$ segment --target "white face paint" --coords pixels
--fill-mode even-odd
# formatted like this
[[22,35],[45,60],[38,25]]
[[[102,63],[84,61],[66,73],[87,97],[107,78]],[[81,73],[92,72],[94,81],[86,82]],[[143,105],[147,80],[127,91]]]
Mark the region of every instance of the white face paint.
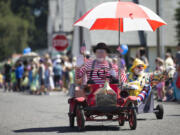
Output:
[[134,73],[137,75],[139,75],[143,73],[144,71],[144,69],[134,68]]
[[106,50],[102,49],[97,49],[95,54],[96,56],[97,61],[99,62],[103,62],[106,58],[107,54]]
[[98,62],[102,62],[105,61],[105,58],[96,58]]

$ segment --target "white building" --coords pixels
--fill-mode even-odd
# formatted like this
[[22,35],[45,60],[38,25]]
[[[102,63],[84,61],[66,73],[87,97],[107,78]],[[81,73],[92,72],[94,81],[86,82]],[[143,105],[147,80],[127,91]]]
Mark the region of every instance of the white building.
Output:
[[[95,6],[104,2],[111,1],[118,1],[116,0],[49,0],[49,24],[48,28],[49,38],[49,40],[53,32],[64,31],[69,32],[74,30],[73,24],[77,18],[75,20],[75,16],[77,15],[77,10],[77,2],[81,1],[85,2],[85,7],[82,7],[84,11],[84,13]],[[168,24],[166,25],[161,27],[161,44],[166,47],[164,51],[161,47],[161,52],[166,51],[167,48],[171,48],[172,52],[175,54],[177,44],[176,35],[176,31],[175,27],[176,23],[174,16],[175,12],[175,10],[178,6],[178,2],[180,2],[180,0],[159,0],[160,2],[160,15],[163,20]],[[99,42],[104,42],[110,46],[114,46],[118,44],[118,32],[114,31],[89,31],[86,33],[90,34],[89,39],[91,40],[87,43],[91,43],[91,47],[95,45]],[[121,33],[121,44],[127,44],[129,47],[129,56],[135,56],[137,49],[140,45],[140,38],[138,34],[138,32],[128,32],[124,33]],[[149,52],[149,57],[150,65],[153,65],[155,59],[157,55],[157,50],[156,52],[157,46],[157,41],[156,36],[157,32],[145,32],[146,37],[147,41],[147,45]],[[139,4],[143,5],[149,8],[155,12],[156,12],[156,0],[139,0]],[[74,37],[70,35],[68,37],[71,41]],[[133,1],[131,0],[120,0],[123,1]],[[61,24],[61,28],[60,29],[59,24]],[[73,49],[72,51],[78,51]],[[81,8],[81,6],[78,7],[79,8]],[[77,46],[79,46],[78,43]]]

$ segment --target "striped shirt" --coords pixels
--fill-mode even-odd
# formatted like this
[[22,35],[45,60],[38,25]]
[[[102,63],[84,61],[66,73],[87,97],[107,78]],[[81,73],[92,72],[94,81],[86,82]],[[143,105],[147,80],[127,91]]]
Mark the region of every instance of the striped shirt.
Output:
[[[93,69],[92,68],[93,60],[91,60],[87,62],[84,66],[79,69],[76,69],[76,79],[79,79],[83,77],[85,73],[87,76],[87,80],[90,80],[91,69],[92,70],[93,70],[92,74],[92,76],[91,81],[92,79],[93,80],[95,84],[104,84],[105,82],[105,78],[106,80],[105,76],[109,76],[113,74],[112,73],[113,70],[115,74],[116,75],[112,75],[114,76],[117,77],[117,73],[118,75],[117,71],[113,65],[112,64],[112,69],[109,68],[111,68],[109,62],[106,61],[102,63],[96,61],[94,67],[94,69]],[[126,72],[121,72],[121,74],[124,73]],[[122,75],[125,76],[127,75]],[[99,76],[98,74],[99,72]]]

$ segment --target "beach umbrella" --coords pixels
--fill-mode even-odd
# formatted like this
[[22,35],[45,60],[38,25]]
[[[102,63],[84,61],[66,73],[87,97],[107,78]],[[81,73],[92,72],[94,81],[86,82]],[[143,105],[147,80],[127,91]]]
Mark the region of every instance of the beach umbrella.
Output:
[[142,5],[131,2],[126,2],[116,1],[114,2],[106,2],[99,5],[91,9],[87,12],[74,23],[74,26],[81,26],[86,28],[90,30],[110,30],[119,31],[119,46],[120,44],[120,32],[133,31],[141,30],[144,31],[154,31],[158,28],[163,25],[166,25],[166,22],[158,16],[158,15],[148,8]]

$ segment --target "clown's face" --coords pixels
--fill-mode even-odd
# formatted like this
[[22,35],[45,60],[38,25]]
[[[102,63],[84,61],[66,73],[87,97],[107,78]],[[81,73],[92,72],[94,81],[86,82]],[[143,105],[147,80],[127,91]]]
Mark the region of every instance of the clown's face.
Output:
[[137,75],[141,75],[144,71],[144,66],[143,65],[139,65],[134,68],[134,73]]
[[102,49],[97,49],[95,53],[96,57],[96,58],[99,62],[103,62],[106,58],[107,54],[106,50]]

